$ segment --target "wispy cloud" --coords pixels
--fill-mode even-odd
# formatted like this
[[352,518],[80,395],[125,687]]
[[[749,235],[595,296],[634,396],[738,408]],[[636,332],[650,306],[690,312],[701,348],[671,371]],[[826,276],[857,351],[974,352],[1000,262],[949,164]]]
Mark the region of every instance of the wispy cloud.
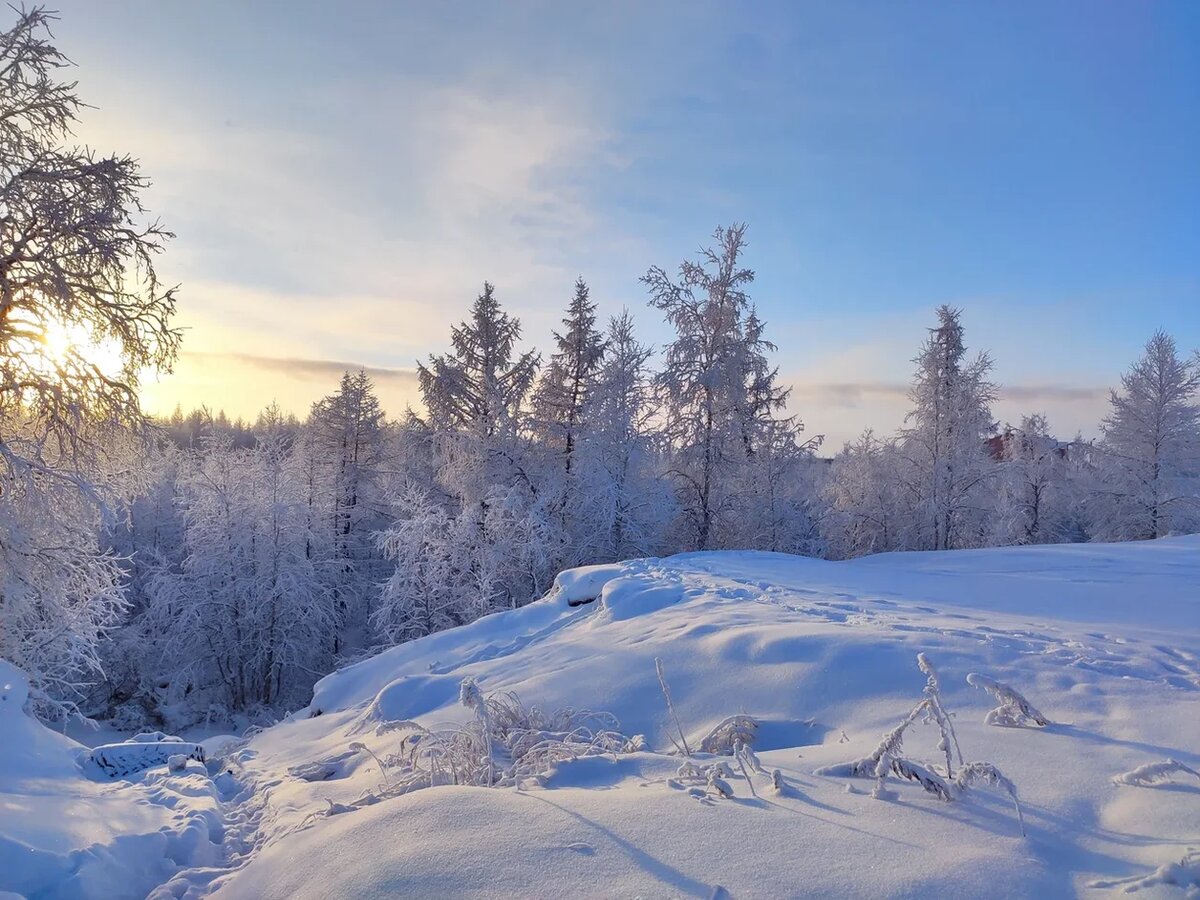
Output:
[[353,362],[318,359],[275,357],[241,353],[214,353],[185,351],[181,354],[184,360],[196,360],[205,364],[216,365],[225,362],[240,364],[274,373],[296,378],[325,380],[336,379],[346,372],[364,371],[377,383],[394,381],[410,388],[417,385],[417,370],[371,366]]

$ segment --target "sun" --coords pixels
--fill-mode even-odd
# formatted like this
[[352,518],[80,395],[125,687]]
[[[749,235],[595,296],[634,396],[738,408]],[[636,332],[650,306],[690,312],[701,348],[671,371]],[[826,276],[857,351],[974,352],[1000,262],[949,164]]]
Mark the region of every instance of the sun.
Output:
[[93,331],[84,324],[76,322],[65,322],[55,319],[48,322],[43,332],[39,353],[51,369],[58,370],[81,362],[94,367],[105,377],[114,378],[121,374],[124,360],[119,342],[110,338],[97,339]]

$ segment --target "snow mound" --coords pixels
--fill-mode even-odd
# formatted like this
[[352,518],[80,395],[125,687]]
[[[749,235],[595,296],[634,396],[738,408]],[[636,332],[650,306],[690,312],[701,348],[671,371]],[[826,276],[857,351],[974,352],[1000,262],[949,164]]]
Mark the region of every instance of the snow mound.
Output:
[[[1129,889],[1188,884],[1195,859],[1180,854],[1195,839],[1196,789],[1182,769],[1140,768],[1157,759],[1200,769],[1200,537],[1140,544],[893,555],[839,563],[760,553],[705,553],[563,572],[546,599],[392,649],[321,679],[307,708],[209,761],[174,773],[159,765],[117,783],[83,779],[72,761],[81,748],[22,717],[21,748],[0,743],[0,809],[37,808],[34,820],[0,816],[0,889],[53,896],[81,896],[80,871],[111,896],[189,897],[468,896],[1065,896],[1102,884]],[[852,772],[913,709],[881,796],[820,771]],[[998,702],[1007,722],[1028,718],[1036,727],[994,729],[984,720]],[[84,809],[95,834],[62,836]],[[1157,787],[1148,791],[1112,783],[1124,773]],[[673,699],[669,713],[655,668],[659,659]],[[81,869],[70,853],[99,845]],[[180,744],[151,735],[142,747]],[[1020,792],[1024,837],[1012,800]],[[5,769],[24,772],[18,788]]]

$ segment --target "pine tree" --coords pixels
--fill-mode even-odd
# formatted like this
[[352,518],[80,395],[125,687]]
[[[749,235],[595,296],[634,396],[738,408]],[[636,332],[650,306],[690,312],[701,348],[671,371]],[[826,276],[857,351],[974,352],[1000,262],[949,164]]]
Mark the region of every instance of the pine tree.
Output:
[[1160,329],[1146,344],[1144,354],[1122,378],[1122,392],[1110,392],[1111,411],[1102,423],[1103,485],[1094,505],[1097,513],[1096,534],[1103,539],[1150,539],[1178,531],[1190,531],[1200,524],[1200,355],[1190,360],[1180,358],[1174,340]]
[[910,532],[904,544],[910,549],[952,549],[981,543],[985,516],[985,484],[996,470],[986,451],[985,441],[995,430],[990,408],[997,389],[988,379],[992,364],[986,352],[967,360],[959,311],[943,305],[937,311],[939,321],[914,361],[917,367],[909,397],[915,406],[906,417],[907,426],[901,433],[900,477],[911,509]]

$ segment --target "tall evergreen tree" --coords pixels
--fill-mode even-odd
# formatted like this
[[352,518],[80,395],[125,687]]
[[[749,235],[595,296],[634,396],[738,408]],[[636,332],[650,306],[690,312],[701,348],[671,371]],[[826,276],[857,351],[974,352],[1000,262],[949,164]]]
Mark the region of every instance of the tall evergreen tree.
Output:
[[[373,535],[383,524],[380,484],[386,444],[384,415],[370,378],[364,370],[344,373],[337,390],[313,405],[308,424],[312,445],[305,462],[324,467],[325,489],[309,493],[307,500],[314,503],[319,496],[327,505],[328,558],[333,581],[330,586],[339,625],[333,639],[334,652],[342,652],[346,629],[361,627],[370,614],[369,603],[382,572]],[[323,550],[316,552],[317,559],[324,555]],[[309,546],[310,559],[315,552]]]
[[699,260],[682,262],[677,281],[660,267],[652,267],[642,279],[650,293],[650,305],[664,312],[677,334],[666,350],[665,367],[657,379],[665,419],[664,430],[673,450],[672,473],[677,480],[680,504],[689,523],[687,544],[701,550],[720,544],[722,528],[738,511],[737,471],[756,450],[765,433],[779,421],[774,415],[785,406],[788,392],[776,383],[776,370],[769,365],[765,354],[775,348],[763,336],[763,329],[746,291],[755,274],[740,263],[745,243],[745,224],[737,224],[714,231],[715,248],[702,249]]
[[1122,391],[1110,392],[1111,410],[1102,424],[1103,482],[1097,508],[1096,535],[1109,539],[1145,539],[1159,537],[1177,530],[1190,530],[1200,523],[1200,355],[1190,360],[1179,357],[1174,339],[1160,329],[1150,338],[1141,357],[1122,378]]
[[470,319],[451,328],[451,354],[430,356],[429,366],[418,364],[419,384],[432,429],[440,436],[440,475],[445,485],[464,505],[479,504],[481,513],[486,512],[488,488],[511,481],[518,466],[513,444],[518,434],[521,407],[530,390],[540,365],[536,351],[515,352],[521,332],[520,322],[503,311],[495,297],[493,284],[485,282],[483,291],[473,304]]
[[553,332],[556,349],[542,373],[533,397],[532,412],[535,426],[545,444],[561,453],[563,466],[567,479],[571,475],[575,451],[592,387],[604,353],[604,341],[596,325],[596,305],[590,299],[587,285],[580,276],[575,285],[575,292],[563,320],[564,332]]
[[986,510],[985,482],[996,472],[984,442],[995,430],[990,408],[997,389],[988,379],[992,364],[986,352],[968,360],[959,311],[944,305],[937,310],[938,321],[914,361],[917,367],[909,397],[914,406],[901,433],[900,477],[912,507],[911,532],[905,544],[911,549],[941,550],[981,544]]

